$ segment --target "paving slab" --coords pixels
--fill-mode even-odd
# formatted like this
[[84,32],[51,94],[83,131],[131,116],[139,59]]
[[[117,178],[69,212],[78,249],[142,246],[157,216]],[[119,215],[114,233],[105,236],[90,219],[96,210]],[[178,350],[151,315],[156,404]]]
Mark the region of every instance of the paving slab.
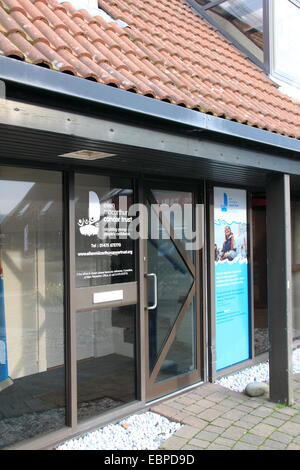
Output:
[[[244,393],[234,392],[216,384],[204,384],[169,400],[167,399],[153,406],[151,410],[169,418],[182,423],[182,427],[171,437],[163,443],[162,449],[169,450],[177,450],[181,449],[194,451],[199,450],[300,450],[300,404],[297,399],[292,407],[270,402],[268,397],[247,397]],[[294,374],[294,390],[299,390],[300,384],[300,374]]]

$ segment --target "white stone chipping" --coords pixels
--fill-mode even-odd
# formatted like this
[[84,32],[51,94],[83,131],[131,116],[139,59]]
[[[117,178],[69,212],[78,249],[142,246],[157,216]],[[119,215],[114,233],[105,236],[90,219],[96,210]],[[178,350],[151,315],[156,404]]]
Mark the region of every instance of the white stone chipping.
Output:
[[[259,382],[269,382],[269,362],[264,362],[248,368],[242,370],[236,373],[229,376],[223,377],[215,382],[219,384],[228,389],[239,392],[243,392],[248,383],[256,381]],[[293,351],[293,373],[300,373],[300,348]]]
[[[58,446],[57,450],[155,450],[159,448],[166,439],[167,439],[181,427],[180,423],[173,422],[164,417],[152,412],[139,413],[124,419],[116,424],[112,424],[67,441]],[[247,384],[254,381],[268,382],[269,378],[269,368],[268,361],[245,369],[239,372],[226,377],[221,378],[217,383],[234,391],[243,392]],[[293,373],[300,373],[300,347],[293,352]]]
[[132,415],[116,424],[112,424],[85,434],[78,438],[72,439],[60,445],[57,450],[155,450],[159,448],[161,444],[173,434],[181,427],[180,423],[170,421],[166,418],[151,412]]

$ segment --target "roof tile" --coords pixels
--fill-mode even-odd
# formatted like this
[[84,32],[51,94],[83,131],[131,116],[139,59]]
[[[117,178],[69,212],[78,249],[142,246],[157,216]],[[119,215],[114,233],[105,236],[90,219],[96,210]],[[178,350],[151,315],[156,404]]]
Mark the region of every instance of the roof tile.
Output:
[[13,32],[8,35],[8,39],[16,46],[17,46],[22,53],[25,57],[28,62],[36,64],[41,64],[48,65],[51,69],[51,63],[44,54],[35,47],[28,42],[24,37],[24,36],[17,32]]
[[25,35],[24,31],[23,30],[19,24],[15,21],[11,14],[8,14],[0,5],[0,22],[1,28],[0,30],[2,34],[5,33],[3,34],[10,32],[20,32]]
[[268,77],[228,42],[210,25],[203,20],[182,0],[101,0],[101,7],[114,18],[124,20],[130,27],[122,28],[114,22],[108,23],[100,16],[93,17],[85,10],[76,10],[70,2],[59,3],[55,0],[0,0],[0,54],[15,57],[36,64],[45,64],[53,69],[79,76],[169,102],[271,131],[300,138],[300,106],[279,92]]
[[[24,36],[27,35],[28,41],[28,42],[40,40],[46,42],[48,42],[44,34],[36,27],[34,23],[27,18],[21,11],[12,11],[10,15],[19,25],[21,29],[18,31],[22,31]],[[40,20],[41,23],[45,24],[44,20]],[[9,34],[14,31],[11,30],[7,32]]]
[[24,14],[26,14],[26,9],[24,9],[18,0],[2,0],[3,5],[6,6],[7,10],[11,12],[12,11],[20,11]]
[[5,36],[0,34],[0,54],[7,56],[15,56],[21,59],[24,59],[24,55],[21,51],[19,47],[12,42]]
[[[40,19],[48,22],[48,18],[35,6],[34,2],[33,2],[29,0],[19,0],[19,2],[18,2],[23,8],[29,19],[33,20]],[[8,1],[10,0],[6,0],[4,1]]]

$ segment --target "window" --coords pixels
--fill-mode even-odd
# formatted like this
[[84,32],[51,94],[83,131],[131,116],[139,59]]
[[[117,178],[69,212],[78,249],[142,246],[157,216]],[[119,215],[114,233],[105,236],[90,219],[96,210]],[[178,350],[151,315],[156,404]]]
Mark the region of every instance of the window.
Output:
[[216,27],[230,40],[259,65],[262,66],[264,62],[264,41],[263,0],[222,0],[218,1],[196,0],[197,5],[202,5],[200,12],[204,17]]
[[292,201],[291,213],[292,233],[291,232],[292,240],[292,275],[293,309],[293,339],[300,339],[300,199],[293,196]]
[[56,430],[65,426],[65,373],[64,314],[63,249],[63,203],[62,176],[59,172],[0,166],[0,449],[40,434]]
[[270,49],[270,72],[273,77],[300,88],[300,64],[299,60],[300,54],[299,31],[300,27],[300,2],[281,0],[272,2],[272,15],[274,19],[274,27],[271,32]]
[[259,66],[275,81],[280,85],[287,84],[300,89],[300,66],[298,58],[300,54],[300,44],[298,40],[300,24],[300,0],[214,0],[189,0],[190,5],[194,7],[198,12],[255,63]]

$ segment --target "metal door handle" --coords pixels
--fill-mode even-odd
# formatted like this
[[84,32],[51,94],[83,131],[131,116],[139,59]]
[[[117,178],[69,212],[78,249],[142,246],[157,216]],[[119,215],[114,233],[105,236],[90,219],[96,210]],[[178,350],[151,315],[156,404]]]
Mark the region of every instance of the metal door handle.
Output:
[[157,298],[158,300],[157,293],[157,275],[155,273],[151,273],[149,274],[145,274],[145,277],[148,278],[152,277],[154,280],[154,302],[152,306],[147,306],[146,308],[149,310],[153,310],[157,308]]

